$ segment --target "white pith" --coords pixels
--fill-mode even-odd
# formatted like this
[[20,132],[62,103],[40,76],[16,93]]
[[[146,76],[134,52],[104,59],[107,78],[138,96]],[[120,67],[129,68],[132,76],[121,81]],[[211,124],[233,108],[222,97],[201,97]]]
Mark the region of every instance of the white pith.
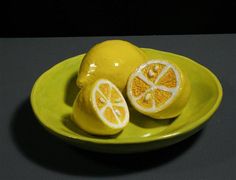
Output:
[[[98,81],[97,82],[94,87],[92,93],[92,100],[93,106],[98,116],[99,116],[103,123],[104,123],[110,127],[113,128],[117,129],[118,128],[123,128],[128,123],[129,119],[129,114],[128,107],[125,100],[123,96],[119,90],[114,84],[107,80],[103,79],[102,79]],[[107,118],[103,115],[106,109],[107,108],[110,107],[118,123],[119,124],[115,124],[106,119]],[[124,122],[121,122],[115,111],[112,106],[114,106],[112,105],[123,107],[125,111],[125,117],[123,121]],[[120,96],[121,100],[122,101],[123,99],[123,102],[113,103],[110,102],[111,94],[111,90],[113,87]],[[105,99],[106,103],[100,110],[98,107],[96,101],[96,92],[99,92],[104,99]],[[99,86],[102,84],[108,84],[109,86],[110,92],[109,97],[106,97],[103,93],[99,88]]]
[[[170,63],[166,61],[160,60],[150,60],[150,61],[138,67],[134,73],[129,77],[127,88],[128,86],[127,93],[129,99],[134,106],[138,109],[143,112],[155,112],[155,113],[160,111],[169,105],[176,96],[178,93],[180,85],[180,73],[175,67],[175,66]],[[137,103],[137,99],[138,100],[143,97],[143,96],[149,92],[155,90],[153,89],[158,89],[173,93],[172,94],[171,97],[163,104],[158,107],[157,108],[156,103],[154,99],[152,99],[152,107],[150,108],[145,108]],[[146,78],[142,71],[142,69],[143,69],[151,64],[161,64],[166,65],[157,77],[154,83]],[[151,87],[144,92],[144,93],[137,97],[134,97],[132,93],[132,82],[135,77],[138,77],[150,86]],[[163,85],[155,85],[170,68],[174,71],[176,78],[176,87],[172,88],[167,87]]]

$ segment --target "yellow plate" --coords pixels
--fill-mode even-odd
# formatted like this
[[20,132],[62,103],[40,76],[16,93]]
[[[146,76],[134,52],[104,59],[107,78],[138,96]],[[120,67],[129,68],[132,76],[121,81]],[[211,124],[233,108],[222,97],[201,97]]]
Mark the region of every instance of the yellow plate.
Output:
[[82,148],[98,151],[114,153],[126,153],[146,151],[163,147],[176,143],[188,137],[196,132],[203,126],[218,107],[222,98],[222,88],[220,82],[213,73],[203,66],[188,58],[171,53],[150,49],[142,48],[148,55],[150,59],[167,59],[177,64],[181,69],[187,73],[191,82],[192,90],[191,97],[186,107],[180,116],[174,119],[166,120],[155,120],[140,114],[130,107],[130,122],[126,128],[118,135],[109,137],[103,137],[90,135],[84,132],[80,129],[71,121],[70,116],[72,112],[72,104],[79,90],[75,84],[77,72],[84,54],[68,59],[56,65],[41,75],[35,83],[31,93],[31,102],[34,112],[43,126],[55,135]]

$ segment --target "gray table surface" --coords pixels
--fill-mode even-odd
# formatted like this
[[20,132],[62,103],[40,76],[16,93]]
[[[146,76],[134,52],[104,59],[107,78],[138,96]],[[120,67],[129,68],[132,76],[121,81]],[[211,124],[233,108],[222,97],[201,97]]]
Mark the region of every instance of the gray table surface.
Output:
[[[183,35],[161,36],[102,37],[51,38],[12,38],[0,39],[0,144],[0,180],[13,179],[61,179],[85,179],[90,178],[99,179],[149,179],[174,180],[179,179],[183,180],[208,179],[236,179],[236,120],[235,116],[236,108],[236,34],[227,34],[223,35]],[[203,130],[186,140],[168,148],[147,153],[128,155],[110,155],[91,152],[79,149],[65,143],[50,134],[39,125],[31,109],[29,95],[34,82],[39,75],[55,64],[65,59],[87,51],[94,43],[113,38],[126,39],[141,47],[148,47],[172,52],[184,55],[193,59],[209,68],[217,75],[221,82],[224,90],[224,96],[220,107]]]

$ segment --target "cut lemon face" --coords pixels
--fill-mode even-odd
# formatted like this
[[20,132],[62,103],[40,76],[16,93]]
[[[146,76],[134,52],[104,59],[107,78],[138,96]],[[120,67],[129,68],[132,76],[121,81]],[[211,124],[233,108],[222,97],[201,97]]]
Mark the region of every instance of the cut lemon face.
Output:
[[129,121],[129,112],[128,107],[124,98],[118,88],[114,84],[109,81],[104,79],[100,79],[91,85],[86,86],[81,90],[74,103],[73,110],[73,116],[76,123],[84,130],[88,132],[93,134],[104,135],[110,135],[115,134],[122,130],[126,126]]
[[187,102],[189,98],[190,92],[190,85],[187,78],[179,68],[175,65],[167,61],[159,60],[151,60],[146,63],[138,67],[135,72],[130,75],[127,85],[127,95],[131,103],[137,111],[157,119],[161,119],[170,118],[174,117],[180,114]]

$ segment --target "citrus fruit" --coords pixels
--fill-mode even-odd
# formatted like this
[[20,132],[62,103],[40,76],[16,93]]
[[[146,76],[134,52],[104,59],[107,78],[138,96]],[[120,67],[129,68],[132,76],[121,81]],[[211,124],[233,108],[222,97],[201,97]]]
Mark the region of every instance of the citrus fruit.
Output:
[[86,86],[88,84],[96,80],[96,79],[103,78],[107,79],[111,81],[122,91],[124,90],[129,76],[138,66],[146,61],[146,57],[145,53],[141,49],[134,45],[126,41],[120,40],[108,40],[97,44],[90,49],[85,56],[82,61],[78,75],[77,81],[77,85],[80,87]]
[[153,118],[157,119],[161,119],[172,118],[180,114],[187,102],[189,98],[190,94],[190,84],[185,74],[174,64],[170,62],[161,60],[150,60],[137,68],[135,72],[130,75],[127,85],[127,95],[133,107],[138,111]]
[[107,80],[103,79],[99,79],[93,83],[83,88],[79,93],[73,105],[73,118],[76,124],[84,130],[90,133],[100,135],[110,135],[115,134],[122,130],[126,126],[129,121],[129,112],[128,107],[124,98],[118,88],[114,84]]

